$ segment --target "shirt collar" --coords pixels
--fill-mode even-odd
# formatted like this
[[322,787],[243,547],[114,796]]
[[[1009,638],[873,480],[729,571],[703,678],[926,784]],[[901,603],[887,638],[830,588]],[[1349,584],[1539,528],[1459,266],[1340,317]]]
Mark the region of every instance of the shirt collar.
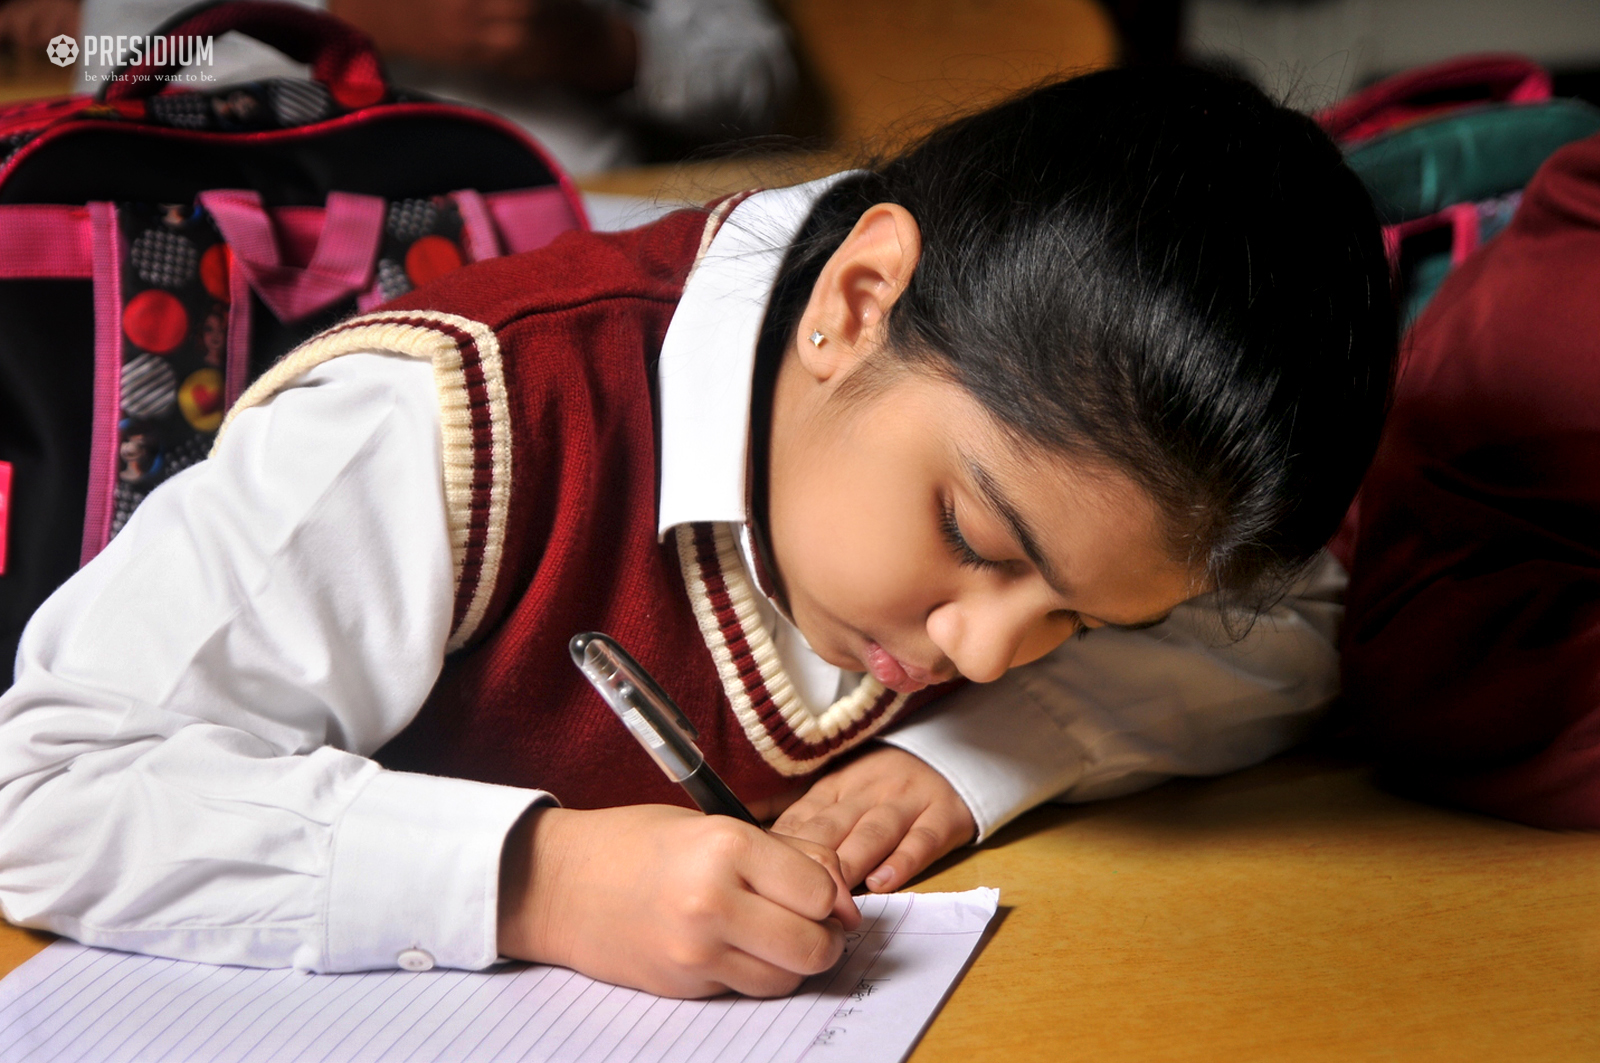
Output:
[[845,173],[795,186],[758,192],[738,204],[716,232],[709,247],[693,267],[663,341],[658,367],[661,438],[661,477],[657,534],[663,538],[675,525],[692,522],[746,523],[749,431],[752,378],[761,325],[783,257],[819,197]]

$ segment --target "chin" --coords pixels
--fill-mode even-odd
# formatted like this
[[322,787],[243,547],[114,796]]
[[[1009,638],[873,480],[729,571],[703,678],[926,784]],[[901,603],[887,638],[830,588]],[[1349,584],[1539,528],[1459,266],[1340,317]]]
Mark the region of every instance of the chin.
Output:
[[854,631],[846,625],[836,622],[815,623],[806,614],[808,610],[795,611],[795,604],[791,598],[789,620],[799,630],[806,643],[816,655],[829,664],[847,671],[856,672],[866,672],[866,667],[856,657],[840,644],[847,640],[838,638],[835,633],[841,631]]
[[853,655],[846,652],[831,650],[819,650],[813,647],[818,656],[829,664],[849,672],[863,673],[867,671],[866,666]]

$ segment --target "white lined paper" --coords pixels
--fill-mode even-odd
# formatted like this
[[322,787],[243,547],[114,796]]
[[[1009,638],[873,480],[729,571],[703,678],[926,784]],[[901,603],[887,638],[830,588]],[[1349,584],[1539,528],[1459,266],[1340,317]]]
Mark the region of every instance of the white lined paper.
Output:
[[562,968],[516,965],[481,973],[443,970],[326,975],[205,965],[108,951],[57,941],[0,982],[0,1058],[12,1063],[528,1063],[824,1063],[836,1060],[896,1061],[907,1055],[966,965],[997,908],[998,890],[980,889],[957,894],[901,894],[860,898],[864,920],[838,966],[807,981],[795,995],[773,1001],[728,997],[697,1001],[672,1000],[601,983]]

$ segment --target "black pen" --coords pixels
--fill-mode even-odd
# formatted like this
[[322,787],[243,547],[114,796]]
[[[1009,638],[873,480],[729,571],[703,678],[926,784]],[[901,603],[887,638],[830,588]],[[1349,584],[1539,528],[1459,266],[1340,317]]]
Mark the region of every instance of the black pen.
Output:
[[614,639],[595,631],[574,635],[568,648],[576,665],[666,775],[681,786],[705,813],[730,816],[760,827],[759,822],[709,766],[695,743],[699,732],[662,688]]

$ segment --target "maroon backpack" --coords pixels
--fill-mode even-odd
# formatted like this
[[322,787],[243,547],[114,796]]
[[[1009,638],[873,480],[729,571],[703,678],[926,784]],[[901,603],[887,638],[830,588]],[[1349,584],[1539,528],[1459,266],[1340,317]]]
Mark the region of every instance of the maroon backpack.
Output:
[[519,129],[491,114],[394,90],[366,36],[329,16],[295,5],[243,0],[192,9],[155,32],[168,37],[215,37],[235,29],[311,66],[313,80],[271,79],[198,92],[168,84],[178,70],[145,63],[123,71],[97,95],[30,102],[0,108],[0,656],[4,688],[22,629],[39,602],[105,546],[153,487],[206,456],[224,412],[246,385],[296,344],[346,315],[373,307],[464,263],[538,247],[586,221],[578,194],[554,161]]

